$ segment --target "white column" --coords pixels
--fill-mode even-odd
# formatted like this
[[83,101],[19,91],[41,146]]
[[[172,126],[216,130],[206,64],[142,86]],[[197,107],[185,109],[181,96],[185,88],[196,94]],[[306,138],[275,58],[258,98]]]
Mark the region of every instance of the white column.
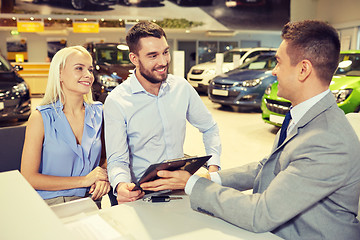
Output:
[[185,67],[185,55],[184,51],[173,51],[173,74],[177,76],[184,77]]
[[223,71],[222,72],[222,67],[224,59],[224,54],[222,53],[216,53],[216,75],[218,75],[222,73]]

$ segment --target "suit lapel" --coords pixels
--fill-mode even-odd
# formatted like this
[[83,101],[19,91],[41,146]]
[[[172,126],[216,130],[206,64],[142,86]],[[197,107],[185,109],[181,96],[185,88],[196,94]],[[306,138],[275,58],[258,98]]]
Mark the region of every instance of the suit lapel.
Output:
[[[282,144],[278,148],[277,145],[279,137],[279,131],[275,139],[275,142],[272,151],[267,160],[263,161],[263,166],[261,172],[258,177],[257,182],[254,187],[254,192],[263,192],[268,187],[270,183],[276,175],[280,172],[281,168],[279,160],[284,147],[298,134],[300,129],[304,127],[316,117],[325,111],[332,106],[336,105],[336,102],[331,92],[326,94],[323,98],[308,110],[305,114],[295,126],[293,130],[289,133],[287,137]],[[260,174],[264,172],[266,174]]]
[[[336,105],[336,102],[331,92],[327,93],[324,97],[308,110],[295,126],[293,130],[290,132],[285,140],[282,145],[281,144],[278,148],[272,149],[275,151],[281,148],[294,137],[298,134],[299,129],[302,128],[310,122],[316,117],[325,111],[329,108],[334,105]],[[278,133],[276,139],[278,142]]]

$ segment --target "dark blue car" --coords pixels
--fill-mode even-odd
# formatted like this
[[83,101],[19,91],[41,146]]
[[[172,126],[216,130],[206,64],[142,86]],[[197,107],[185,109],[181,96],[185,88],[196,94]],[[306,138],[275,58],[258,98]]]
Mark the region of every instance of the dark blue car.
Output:
[[258,55],[239,67],[224,74],[219,75],[211,80],[208,90],[208,95],[211,101],[223,105],[256,108],[260,108],[263,94],[268,85],[276,81],[276,77],[272,75],[272,70],[276,65],[275,51],[274,53],[269,53]]

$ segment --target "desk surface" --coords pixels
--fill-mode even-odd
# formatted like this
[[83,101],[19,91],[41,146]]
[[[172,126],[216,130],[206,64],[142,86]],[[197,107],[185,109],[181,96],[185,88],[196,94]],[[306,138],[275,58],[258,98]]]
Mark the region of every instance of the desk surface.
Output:
[[49,240],[66,240],[79,239],[75,235],[67,230],[60,220],[26,180],[23,177],[18,171],[10,171],[0,173],[0,185],[1,189],[0,194],[0,201],[1,205],[0,212],[0,239],[5,240],[21,240],[26,239]]
[[[211,240],[244,239],[263,240],[282,239],[270,233],[256,234],[237,227],[222,220],[205,214],[194,211],[190,208],[190,204],[188,196],[182,195],[183,199],[173,200],[169,202],[157,203],[146,202],[141,200],[116,206],[98,211],[92,211],[88,215],[101,216],[103,220],[119,232],[123,236],[115,239],[137,240],[175,240],[202,239]],[[0,212],[1,216],[0,223],[1,228],[0,235],[0,239],[4,240],[31,239],[53,239],[51,240],[62,239],[70,240],[75,239],[90,239],[88,238],[82,238],[76,232],[70,231],[58,217],[62,215],[61,211],[55,214],[17,170],[8,172],[0,173],[0,184],[1,188],[0,197],[2,206]],[[84,216],[84,212],[77,204],[79,203],[74,201],[73,203],[65,203],[62,207],[74,207],[79,211],[83,213],[78,215]],[[92,230],[101,235],[104,228],[97,225]],[[93,237],[92,239],[113,239],[115,238],[97,238]],[[69,208],[64,211],[68,212]]]
[[188,196],[182,195],[183,199],[177,200],[171,200],[170,202],[158,203],[145,202],[141,200],[116,206],[106,209],[100,210],[99,215],[128,239],[139,239],[143,240],[154,239],[158,240],[201,239],[213,240],[226,239],[248,239],[261,240],[265,239],[269,240],[282,239],[271,233],[256,234],[237,227],[222,220],[202,213],[197,212],[191,209]]

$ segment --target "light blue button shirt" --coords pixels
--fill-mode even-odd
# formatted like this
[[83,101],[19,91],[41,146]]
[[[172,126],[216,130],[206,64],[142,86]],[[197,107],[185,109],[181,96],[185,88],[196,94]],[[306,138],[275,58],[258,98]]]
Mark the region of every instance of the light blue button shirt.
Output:
[[114,189],[119,182],[137,182],[150,164],[162,162],[169,159],[184,157],[183,147],[186,130],[186,122],[188,121],[203,133],[203,141],[206,153],[212,156],[207,165],[220,165],[221,146],[218,127],[210,113],[193,87],[183,78],[177,77],[169,74],[167,80],[161,84],[158,96],[148,93],[139,82],[133,73],[129,78],[111,92],[106,99],[104,107],[105,129],[105,137],[109,180]]
[[[68,177],[77,176],[84,176],[91,172],[96,167],[99,165],[101,154],[101,135],[103,115],[103,107],[102,103],[98,102],[91,104],[84,103],[85,109],[85,116],[83,133],[81,145],[77,144],[77,142],[70,125],[63,111],[63,106],[59,101],[52,105],[45,105],[37,107],[42,116],[44,127],[44,138],[39,172],[48,175]],[[75,196],[84,197],[88,188],[76,188],[66,190],[52,191],[36,190],[43,199],[47,199],[62,196]]]

